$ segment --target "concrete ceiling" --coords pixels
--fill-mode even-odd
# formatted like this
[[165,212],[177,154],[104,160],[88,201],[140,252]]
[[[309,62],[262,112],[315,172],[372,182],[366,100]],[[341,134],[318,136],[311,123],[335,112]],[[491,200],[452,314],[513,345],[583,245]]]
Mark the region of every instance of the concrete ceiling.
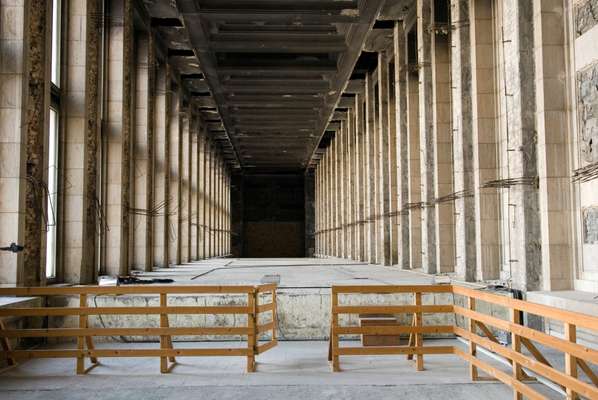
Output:
[[175,58],[188,92],[199,103],[212,135],[220,142],[231,164],[249,171],[276,171],[305,169],[322,138],[360,54],[365,40],[385,0],[143,0],[147,11],[160,28],[160,35],[169,50],[169,58]]

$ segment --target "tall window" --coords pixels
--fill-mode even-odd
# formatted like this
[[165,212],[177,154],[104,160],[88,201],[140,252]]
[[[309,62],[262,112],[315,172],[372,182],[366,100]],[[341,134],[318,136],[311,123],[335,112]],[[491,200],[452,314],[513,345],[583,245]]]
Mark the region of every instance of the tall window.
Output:
[[47,221],[46,248],[46,278],[51,279],[56,278],[57,273],[56,263],[57,237],[58,183],[59,176],[58,172],[60,103],[61,33],[61,0],[52,0],[51,57],[51,103],[49,111],[48,136],[47,161]]
[[57,87],[60,87],[60,65],[61,35],[61,0],[52,0],[52,29],[51,42],[52,40],[51,49],[51,83]]
[[56,224],[57,216],[58,168],[58,146],[59,118],[57,110],[51,107],[49,117],[49,136],[47,158],[48,156],[48,181],[47,186],[48,190],[47,207],[47,218],[46,259],[46,278],[56,278],[56,250],[57,228]]

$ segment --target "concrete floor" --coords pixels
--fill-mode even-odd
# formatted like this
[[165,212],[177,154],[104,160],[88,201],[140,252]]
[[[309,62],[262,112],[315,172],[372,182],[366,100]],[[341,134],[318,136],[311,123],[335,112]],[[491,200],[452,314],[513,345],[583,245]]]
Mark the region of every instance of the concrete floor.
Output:
[[396,267],[387,267],[341,259],[300,258],[262,259],[228,259],[207,260],[160,269],[152,272],[137,274],[141,278],[169,278],[174,279],[176,284],[212,284],[216,285],[221,284],[233,285],[238,284],[259,284],[265,275],[280,275],[279,288],[327,288],[334,284],[355,284],[357,280],[361,284],[428,284],[433,283],[433,277],[412,271],[401,270]]
[[[509,387],[498,383],[473,383],[469,380],[467,365],[460,359],[453,355],[431,356],[425,358],[426,371],[416,373],[411,362],[406,361],[404,356],[394,357],[341,357],[342,373],[332,373],[326,359],[327,342],[281,342],[279,346],[258,357],[258,373],[244,374],[245,358],[182,358],[170,374],[160,375],[158,359],[102,359],[101,365],[85,376],[74,375],[74,360],[33,360],[3,373],[0,377],[0,398],[4,400],[57,400],[168,399],[172,400],[185,399],[266,399],[271,400],[307,399],[311,400],[330,399],[431,399],[473,399],[501,400],[512,397]],[[157,344],[135,344],[126,346],[155,347]],[[114,348],[123,344],[99,345]],[[437,344],[456,343],[448,340]],[[190,345],[178,343],[177,348]]]

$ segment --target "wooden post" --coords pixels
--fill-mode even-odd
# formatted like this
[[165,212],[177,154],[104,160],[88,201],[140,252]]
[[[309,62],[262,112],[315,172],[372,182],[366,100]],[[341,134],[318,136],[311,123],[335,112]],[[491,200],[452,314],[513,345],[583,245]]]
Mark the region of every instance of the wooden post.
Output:
[[[79,336],[77,340],[77,350],[80,352],[77,356],[76,368],[76,372],[79,376],[85,374],[85,358],[83,354],[83,350],[85,349],[86,337],[84,336]],[[87,329],[87,315],[83,315],[79,314],[79,329]],[[87,306],[87,294],[79,294],[79,307],[83,308]]]
[[340,370],[338,351],[339,345],[339,339],[337,331],[338,325],[338,315],[335,310],[338,305],[338,294],[333,291],[331,300],[332,302],[332,308],[331,312],[332,322],[332,330],[330,339],[331,343],[332,364],[332,368],[333,372],[339,372]]
[[[568,353],[565,353],[565,373],[573,378],[577,379],[578,375],[577,364],[577,359],[572,355]],[[569,323],[564,323],[564,335],[565,339],[573,343],[576,343],[576,325]],[[567,387],[566,390],[568,400],[575,400],[579,398],[577,393],[571,389]]]
[[[470,377],[472,381],[477,381],[479,376],[477,367],[470,363],[469,369],[470,373]],[[475,357],[477,352],[477,345],[471,340],[469,340],[469,354],[473,357]],[[476,333],[476,322],[473,318],[469,318],[469,331],[472,335]],[[476,300],[473,298],[468,296],[467,298],[469,310],[475,311],[476,307]]]
[[[160,356],[160,369],[161,373],[168,373],[169,368],[168,367],[168,357],[164,356]],[[168,340],[169,336],[165,335],[160,335],[160,349],[164,350],[168,348]],[[164,328],[168,326],[168,315],[163,313],[160,316],[160,327]],[[167,307],[167,294],[161,292],[160,297],[160,307]]]
[[[4,352],[8,352],[12,350],[8,338],[4,337],[2,337],[0,341],[2,349]],[[8,356],[7,361],[8,366],[12,366],[16,365],[16,361],[13,357],[9,357]],[[2,331],[6,329],[4,323],[0,318],[0,331]]]
[[[423,354],[419,353],[416,357],[416,371],[424,371]],[[419,349],[419,348],[423,347],[423,334],[419,333],[416,333],[415,338],[415,347]],[[423,324],[422,314],[421,311],[417,311],[415,315],[415,327],[421,327]],[[415,306],[422,306],[422,294],[422,292],[415,293]]]
[[257,306],[257,293],[255,290],[251,293],[248,293],[248,307],[250,310],[248,314],[248,327],[251,333],[247,335],[248,337],[247,373],[255,372],[255,357],[257,338],[257,328],[256,324]]
[[[410,332],[408,342],[408,347],[414,346],[415,342],[415,334]],[[416,315],[415,312],[412,316],[412,319],[411,326],[414,327],[416,326]],[[414,355],[415,354],[411,353],[407,355],[407,360],[412,360],[414,359]]]
[[272,333],[272,341],[276,341],[277,339],[277,329],[278,325],[277,312],[277,304],[276,289],[275,287],[272,291],[272,302],[273,306],[272,315],[273,324]]
[[[523,376],[523,372],[521,367],[514,359],[512,363],[513,378],[518,381],[521,381]],[[521,341],[519,336],[512,331],[512,350],[520,354],[521,350]],[[521,318],[519,310],[514,309],[510,309],[510,314],[511,322],[515,324],[521,324]],[[522,394],[514,388],[513,396],[514,400],[523,400]]]

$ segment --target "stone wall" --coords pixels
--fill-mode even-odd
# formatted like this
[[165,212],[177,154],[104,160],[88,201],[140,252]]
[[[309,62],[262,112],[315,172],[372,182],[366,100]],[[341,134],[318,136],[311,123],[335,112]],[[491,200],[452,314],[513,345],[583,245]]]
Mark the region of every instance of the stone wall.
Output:
[[574,13],[575,15],[575,26],[577,36],[579,37],[598,24],[598,0],[581,0],[576,4]]

